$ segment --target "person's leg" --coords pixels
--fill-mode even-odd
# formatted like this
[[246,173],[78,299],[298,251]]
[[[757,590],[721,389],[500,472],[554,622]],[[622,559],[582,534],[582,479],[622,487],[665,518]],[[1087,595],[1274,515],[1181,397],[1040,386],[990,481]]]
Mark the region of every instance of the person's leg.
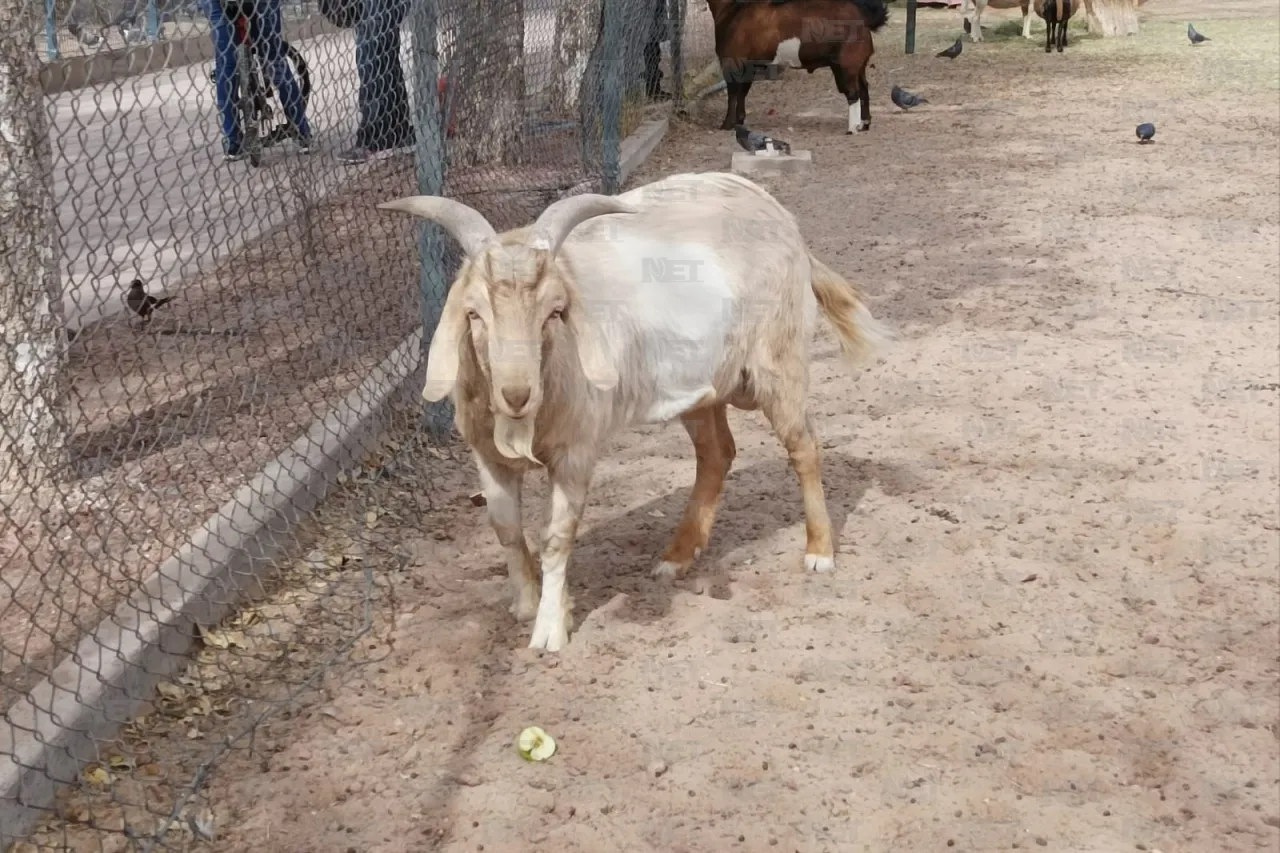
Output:
[[367,0],[356,26],[356,61],[359,80],[358,98],[359,120],[355,141],[356,147],[349,159],[355,161],[372,152],[407,145],[413,138],[405,80],[399,57],[400,45],[399,28],[407,8],[405,0]]
[[666,37],[667,20],[666,22],[667,6],[666,0],[652,0],[653,6],[649,37],[644,47],[643,53],[645,70],[644,75],[646,94],[650,99],[659,99],[662,95],[661,87],[662,73],[660,66],[661,58],[660,42]]
[[255,0],[255,13],[250,20],[250,34],[267,73],[279,93],[281,102],[286,115],[296,128],[304,141],[309,140],[311,133],[300,86],[287,59],[283,34],[282,14],[280,0]]
[[380,111],[382,115],[384,141],[378,148],[398,148],[413,144],[414,133],[403,66],[401,62],[401,27],[408,9],[407,0],[393,0],[388,3],[388,13],[384,33],[384,81]]
[[232,157],[239,156],[242,138],[234,98],[237,58],[233,27],[224,14],[218,0],[199,0],[199,6],[210,21],[212,38],[214,46],[214,76],[216,104],[219,112],[226,154]]

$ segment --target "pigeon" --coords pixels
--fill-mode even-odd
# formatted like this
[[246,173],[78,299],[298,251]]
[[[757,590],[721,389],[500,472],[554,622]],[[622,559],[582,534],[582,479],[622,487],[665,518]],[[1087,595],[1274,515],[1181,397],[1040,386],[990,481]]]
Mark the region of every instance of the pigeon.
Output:
[[963,45],[961,38],[957,38],[956,42],[950,47],[936,54],[935,57],[943,57],[953,59],[960,55]]
[[173,300],[175,296],[169,296],[161,298],[157,298],[146,293],[143,282],[139,279],[134,279],[125,298],[126,306],[145,321],[149,320],[155,308],[162,306]]
[[894,104],[905,110],[906,110],[924,103],[928,103],[927,99],[916,95],[909,92],[894,84],[891,91],[891,99]]
[[1152,142],[1155,134],[1155,125],[1152,123],[1144,123],[1137,126],[1136,130],[1136,134],[1139,140],[1139,144]]
[[778,140],[756,131],[751,131],[743,125],[736,125],[735,130],[736,140],[743,149],[755,154],[761,151],[770,150],[784,154],[791,154],[791,149],[788,143]]
[[1210,40],[1209,38],[1202,35],[1197,31],[1191,23],[1188,23],[1187,35],[1192,45],[1197,45]]

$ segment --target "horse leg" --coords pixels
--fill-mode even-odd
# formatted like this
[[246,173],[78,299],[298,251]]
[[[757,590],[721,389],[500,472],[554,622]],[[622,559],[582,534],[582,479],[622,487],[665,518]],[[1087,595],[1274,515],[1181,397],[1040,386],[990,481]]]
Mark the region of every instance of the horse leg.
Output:
[[869,131],[871,118],[870,111],[870,107],[869,86],[864,69],[860,74],[858,79],[861,111],[859,131]]
[[727,104],[726,113],[721,126],[721,130],[729,130],[733,129],[735,125],[736,108],[739,97],[738,89],[740,85],[735,82],[726,84]]
[[739,79],[742,75],[739,61],[728,59],[721,59],[721,65],[722,77],[726,84],[726,96],[727,100],[726,115],[719,129],[726,130],[733,129],[737,110],[736,105],[739,94]]

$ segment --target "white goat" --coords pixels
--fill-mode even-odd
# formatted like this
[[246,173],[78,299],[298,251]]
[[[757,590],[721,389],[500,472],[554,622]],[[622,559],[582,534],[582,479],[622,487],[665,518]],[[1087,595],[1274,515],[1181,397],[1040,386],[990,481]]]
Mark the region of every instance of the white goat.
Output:
[[[1020,8],[1022,12],[1022,37],[1031,39],[1031,21],[1030,10],[1031,0],[962,0],[962,7],[961,12],[965,31],[969,33],[973,42],[982,42],[981,16],[985,8],[1007,9]],[[971,18],[967,12],[972,4],[974,11]]]
[[[505,550],[514,597],[511,612],[519,621],[535,618],[529,647],[557,651],[567,642],[573,604],[566,591],[566,567],[597,458],[611,434],[628,425],[681,419],[697,451],[696,479],[686,511],[654,575],[679,576],[707,544],[726,475],[736,452],[725,408],[762,409],[783,443],[801,483],[806,520],[806,567],[820,572],[834,568],[834,547],[820,474],[819,453],[806,409],[809,347],[819,307],[836,329],[846,355],[865,355],[891,334],[872,318],[854,287],[810,255],[793,216],[762,188],[734,174],[679,174],[615,197],[587,194],[563,199],[548,207],[531,226],[498,235],[482,215],[457,201],[425,195],[379,205],[437,222],[458,241],[466,255],[430,343],[424,397],[433,402],[452,394],[458,429],[473,450],[492,526]],[[541,585],[522,529],[522,476],[536,465],[548,469],[550,504],[541,557]]]

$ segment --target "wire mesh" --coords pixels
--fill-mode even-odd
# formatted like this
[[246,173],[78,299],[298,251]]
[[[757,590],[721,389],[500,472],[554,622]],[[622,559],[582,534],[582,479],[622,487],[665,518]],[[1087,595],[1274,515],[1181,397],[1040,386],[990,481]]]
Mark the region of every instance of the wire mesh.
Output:
[[[377,203],[421,192],[440,192],[471,204],[500,229],[522,225],[558,197],[605,188],[623,137],[683,96],[684,77],[712,57],[709,12],[684,0],[304,0],[0,0],[0,27],[35,36],[0,40],[0,339],[0,512],[0,851],[218,850],[218,804],[207,796],[209,779],[229,753],[270,752],[258,736],[267,718],[288,718],[306,696],[340,689],[343,670],[376,662],[396,583],[411,580],[411,555],[381,536],[377,521],[387,513],[431,515],[433,482],[469,477],[436,412],[422,409],[420,357],[460,257],[437,229],[375,210]],[[337,530],[345,548],[316,549]]]

